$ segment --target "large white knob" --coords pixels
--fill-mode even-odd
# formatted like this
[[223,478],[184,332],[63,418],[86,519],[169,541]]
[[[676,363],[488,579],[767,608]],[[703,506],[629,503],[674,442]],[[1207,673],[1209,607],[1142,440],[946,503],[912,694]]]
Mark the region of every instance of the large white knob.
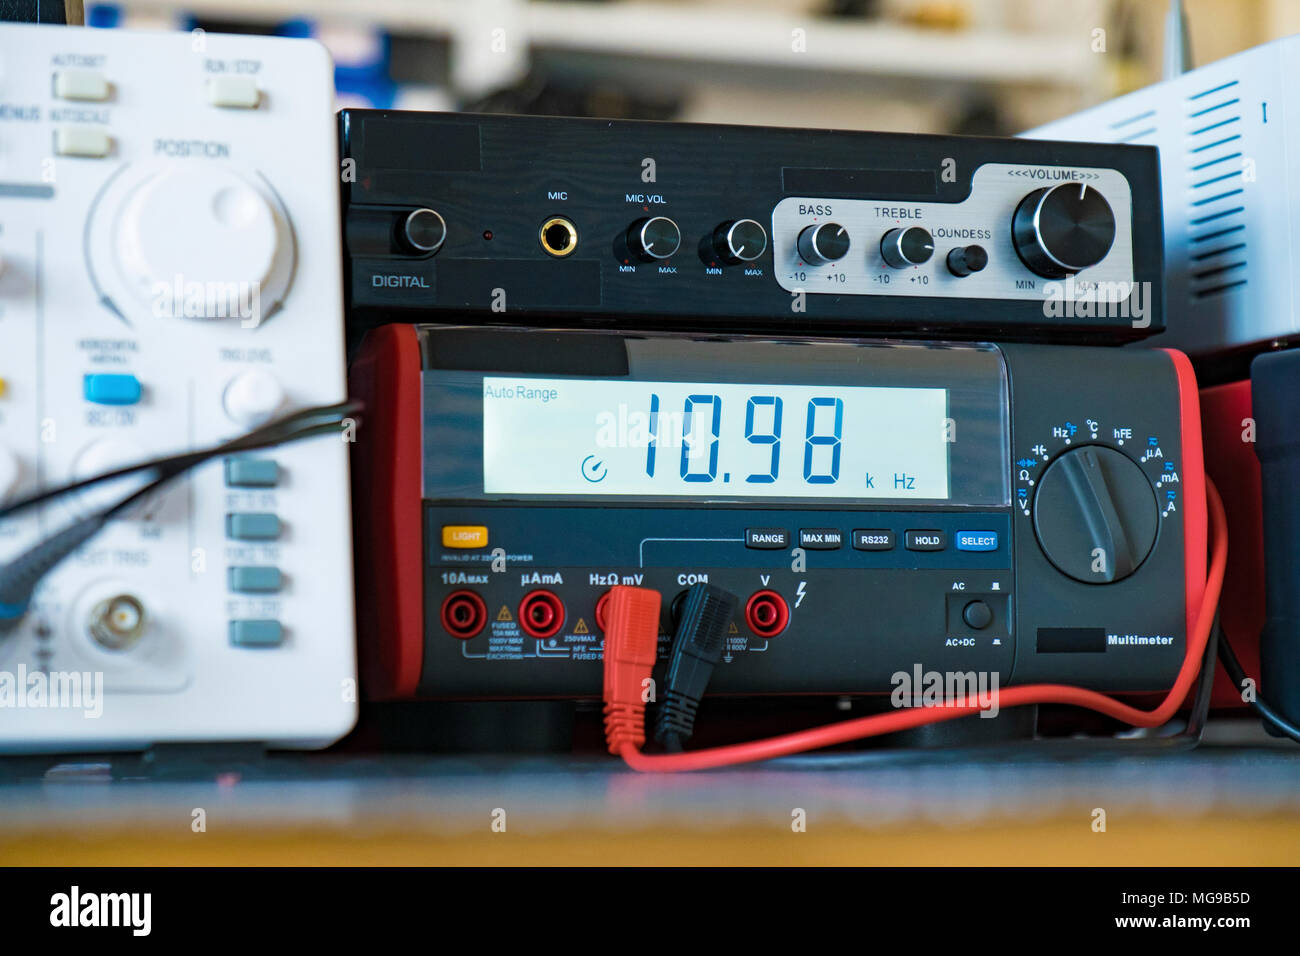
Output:
[[91,268],[107,296],[128,317],[142,313],[162,318],[236,319],[252,327],[260,323],[285,295],[294,269],[294,242],[287,218],[279,201],[259,177],[222,164],[201,162],[172,163],[129,168],[111,184],[94,210],[90,235]]
[[284,392],[278,380],[268,371],[257,367],[240,372],[227,383],[223,395],[223,407],[228,417],[234,422],[248,428],[254,428],[270,420],[284,402]]
[[4,445],[0,445],[0,503],[12,495],[16,488],[21,474],[21,467],[16,453]]

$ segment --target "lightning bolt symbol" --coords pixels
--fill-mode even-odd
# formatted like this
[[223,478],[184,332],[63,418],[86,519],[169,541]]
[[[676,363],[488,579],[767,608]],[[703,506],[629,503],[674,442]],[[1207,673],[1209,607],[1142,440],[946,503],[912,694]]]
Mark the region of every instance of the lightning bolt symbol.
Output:
[[805,591],[806,585],[806,581],[800,581],[797,588],[796,595],[796,603],[795,605],[796,609],[801,605],[802,601],[806,595]]

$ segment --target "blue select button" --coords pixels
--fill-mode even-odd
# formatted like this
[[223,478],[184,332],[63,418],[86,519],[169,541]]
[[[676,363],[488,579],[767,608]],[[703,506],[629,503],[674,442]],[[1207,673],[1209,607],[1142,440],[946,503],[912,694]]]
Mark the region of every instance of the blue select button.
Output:
[[956,536],[956,549],[960,551],[976,552],[995,551],[998,547],[998,533],[993,531],[957,531]]
[[135,404],[140,401],[142,394],[141,384],[134,375],[118,373],[87,373],[83,379],[84,400],[97,404],[118,406]]

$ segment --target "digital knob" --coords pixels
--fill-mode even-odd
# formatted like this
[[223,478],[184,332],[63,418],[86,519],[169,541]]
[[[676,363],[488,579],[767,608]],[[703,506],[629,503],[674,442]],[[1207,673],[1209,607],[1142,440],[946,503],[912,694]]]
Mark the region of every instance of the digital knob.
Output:
[[840,224],[832,222],[806,226],[800,233],[797,239],[797,250],[803,261],[811,265],[822,265],[841,259],[847,254],[850,246],[849,234]]
[[646,261],[667,259],[676,253],[681,244],[681,233],[677,224],[667,217],[657,216],[639,220],[630,227],[628,233],[628,245],[633,254]]
[[741,219],[723,223],[714,230],[713,245],[719,257],[729,264],[755,261],[766,251],[768,241],[766,232],[761,224],[751,219]]
[[402,245],[416,254],[432,254],[437,252],[446,239],[446,225],[441,215],[433,209],[421,208],[409,212],[401,221],[399,233]]
[[1116,221],[1110,205],[1100,192],[1084,183],[1072,182],[1037,190],[1024,197],[1013,214],[1012,240],[1021,259],[1031,271],[1048,278],[1061,278],[1081,271],[1098,263],[1106,256],[1115,239]]
[[920,227],[894,228],[886,233],[881,241],[881,253],[886,263],[893,268],[902,268],[925,263],[932,257],[934,249],[933,238],[926,229]]
[[1152,548],[1158,528],[1158,503],[1150,480],[1133,460],[1113,448],[1090,445],[1069,450],[1051,462],[1040,478],[1033,503],[1033,521],[1039,544],[1048,560],[1061,572],[1084,583],[1111,584],[1129,576],[1140,566]]

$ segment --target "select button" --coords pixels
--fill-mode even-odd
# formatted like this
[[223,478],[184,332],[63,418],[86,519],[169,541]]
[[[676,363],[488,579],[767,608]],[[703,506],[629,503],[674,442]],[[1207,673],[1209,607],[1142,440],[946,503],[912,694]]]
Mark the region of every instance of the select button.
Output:
[[957,531],[955,541],[955,546],[958,551],[968,551],[977,552],[998,550],[998,533],[994,531]]
[[746,530],[745,540],[747,548],[756,549],[783,549],[789,546],[789,533],[786,529],[766,528],[751,528]]
[[947,545],[946,533],[938,530],[906,530],[905,535],[905,548],[912,551],[943,551]]

